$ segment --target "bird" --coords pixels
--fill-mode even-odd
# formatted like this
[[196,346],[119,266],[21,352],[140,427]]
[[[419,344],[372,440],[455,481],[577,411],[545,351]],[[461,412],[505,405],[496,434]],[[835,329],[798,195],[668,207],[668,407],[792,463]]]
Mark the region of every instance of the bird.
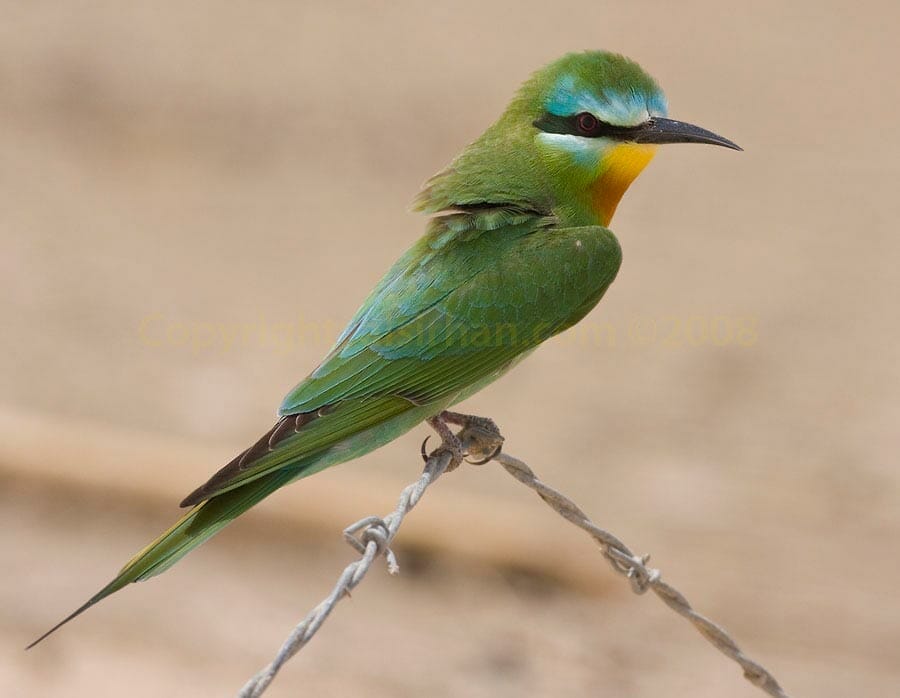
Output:
[[596,306],[618,274],[622,257],[620,245],[609,226],[622,196],[663,144],[700,143],[741,150],[735,143],[701,127],[668,118],[667,99],[655,80],[634,61],[613,52],[594,50],[569,53],[540,69],[524,82],[500,117],[443,170],[426,182],[412,208],[430,216],[424,235],[401,256],[370,293],[319,365],[282,400],[275,426],[181,501],[190,511],[132,558],[104,588],[27,647],[32,647],[101,600],[128,585],[160,574],[248,509],[287,484],[372,451],[426,421],[442,439],[433,455],[448,452],[452,469],[467,455],[453,424],[481,436],[489,459],[503,443],[494,421],[448,410],[509,371],[543,342],[574,325]]

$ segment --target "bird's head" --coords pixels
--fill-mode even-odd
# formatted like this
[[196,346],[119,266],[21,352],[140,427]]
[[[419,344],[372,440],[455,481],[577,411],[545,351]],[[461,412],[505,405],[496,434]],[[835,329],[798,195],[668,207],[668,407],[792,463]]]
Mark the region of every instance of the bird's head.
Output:
[[741,150],[735,143],[704,129],[667,118],[667,100],[656,82],[633,61],[609,52],[592,51],[569,54],[540,70],[525,83],[497,122],[469,146],[448,168],[433,178],[416,201],[417,209],[432,211],[499,205],[529,208],[555,215],[564,224],[576,225],[593,224],[608,225],[622,195],[653,157],[659,143],[707,143]]

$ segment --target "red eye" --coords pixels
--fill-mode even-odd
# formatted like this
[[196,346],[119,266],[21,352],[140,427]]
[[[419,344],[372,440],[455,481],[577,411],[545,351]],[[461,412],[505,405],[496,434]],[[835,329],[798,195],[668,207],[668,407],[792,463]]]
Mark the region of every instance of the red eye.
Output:
[[576,124],[579,132],[585,134],[590,134],[596,129],[598,122],[596,118],[590,113],[585,112],[577,115],[576,120]]

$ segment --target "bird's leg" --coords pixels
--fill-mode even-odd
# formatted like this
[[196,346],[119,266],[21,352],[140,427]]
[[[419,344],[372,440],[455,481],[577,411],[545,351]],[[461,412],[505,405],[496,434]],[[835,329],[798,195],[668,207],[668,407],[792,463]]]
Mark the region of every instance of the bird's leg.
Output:
[[443,452],[449,452],[452,457],[445,471],[446,472],[452,471],[461,464],[466,454],[461,440],[449,427],[442,414],[439,414],[426,420],[429,425],[436,431],[443,441],[440,446],[429,454],[426,453],[426,446],[428,438],[423,441],[421,449],[423,459],[427,462],[429,458],[439,455]]
[[455,424],[463,427],[457,436],[468,445],[468,455],[480,457],[480,460],[467,462],[477,465],[486,463],[500,453],[504,442],[504,438],[495,422],[489,418],[463,414],[444,410],[438,417],[447,423]]

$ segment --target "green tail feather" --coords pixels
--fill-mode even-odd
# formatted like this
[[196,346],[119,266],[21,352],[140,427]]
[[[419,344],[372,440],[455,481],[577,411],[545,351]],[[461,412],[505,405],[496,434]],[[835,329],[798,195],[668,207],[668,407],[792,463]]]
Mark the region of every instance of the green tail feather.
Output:
[[148,579],[166,570],[192,550],[207,540],[238,516],[276,490],[302,474],[307,468],[303,466],[293,466],[272,473],[237,489],[226,492],[196,507],[183,517],[168,530],[128,562],[113,580],[72,613],[26,647],[30,649],[95,604],[131,583]]

